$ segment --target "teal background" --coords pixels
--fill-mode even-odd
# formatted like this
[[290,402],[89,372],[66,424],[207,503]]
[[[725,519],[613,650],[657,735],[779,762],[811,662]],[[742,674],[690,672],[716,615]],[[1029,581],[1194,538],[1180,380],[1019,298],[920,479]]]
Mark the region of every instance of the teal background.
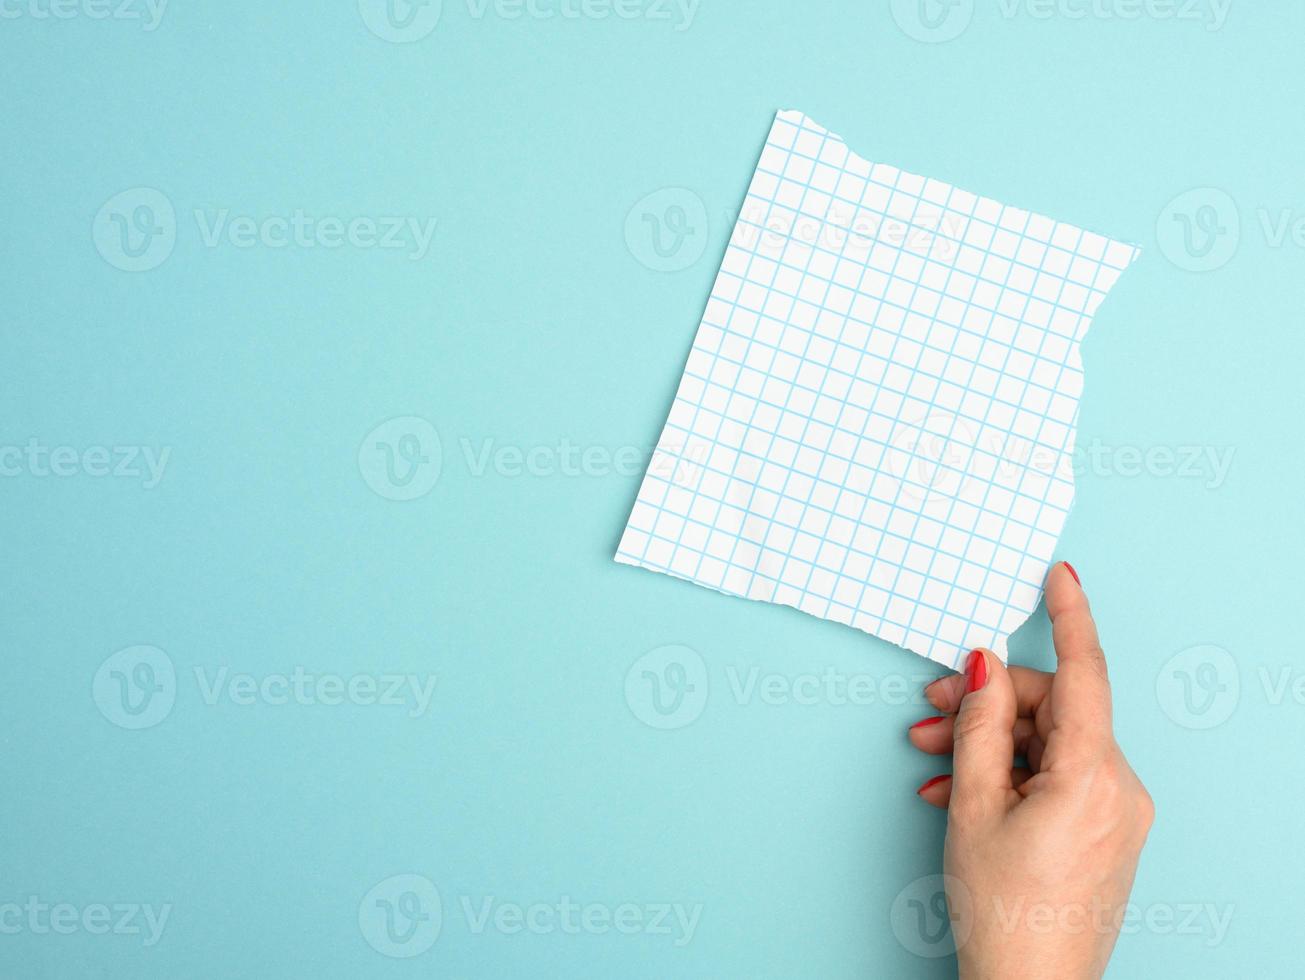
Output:
[[[1234,2],[1220,30],[1182,19],[1004,15],[1000,0],[977,0],[969,26],[947,43],[921,43],[901,29],[888,3],[702,1],[692,21],[510,17],[449,1],[429,37],[394,45],[370,32],[356,3],[173,2],[153,32],[133,20],[37,17],[25,0],[0,21],[0,251],[0,445],[170,447],[162,481],[22,472],[0,478],[5,573],[0,594],[0,902],[171,904],[163,936],[0,933],[0,975],[8,977],[947,977],[955,960],[914,955],[891,908],[901,889],[940,870],[945,817],[914,797],[915,785],[946,766],[911,751],[903,730],[928,712],[909,697],[937,668],[871,637],[782,608],[747,603],[610,561],[639,477],[597,464],[578,476],[469,464],[481,446],[651,448],[660,430],[726,239],[775,109],[799,108],[864,154],[1145,246],[1088,337],[1080,445],[1233,449],[1227,479],[1087,469],[1061,545],[1091,593],[1111,663],[1118,738],[1159,806],[1133,900],[1179,914],[1121,939],[1109,976],[1294,977],[1299,957],[1294,889],[1304,867],[1298,751],[1303,705],[1264,678],[1299,680],[1299,644],[1287,629],[1298,606],[1305,251],[1265,230],[1285,208],[1305,214],[1302,4]],[[438,218],[429,255],[363,248],[205,246],[193,211],[289,216],[297,207],[317,216]],[[438,675],[428,713],[386,705],[206,702],[194,671]],[[691,942],[663,935],[474,932],[460,904],[496,902],[702,905]],[[107,200],[137,186],[159,189],[176,208],[176,249],[157,269],[126,273],[98,254],[92,223]],[[433,947],[407,960],[381,955],[359,925],[359,904],[375,884],[401,873],[427,877],[442,895],[443,927]],[[389,418],[424,417],[440,435],[442,467],[429,494],[404,502],[372,491],[358,460],[366,435]],[[700,654],[710,695],[695,722],[666,732],[644,724],[624,692],[630,665],[665,644]],[[148,729],[122,729],[91,691],[109,655],[141,643],[159,647],[176,667],[176,705]],[[705,254],[678,273],[648,268],[625,220],[640,199],[663,188],[686,188],[706,209]],[[1166,257],[1167,203],[1207,186],[1235,201],[1234,255],[1218,269],[1192,273]],[[869,677],[881,694],[866,705],[772,703],[735,696],[729,678],[756,669],[791,679],[828,670]],[[1173,660],[1201,682],[1188,648],[1213,644],[1220,723],[1208,728],[1176,699]],[[1223,937],[1178,929],[1186,902],[1233,909]],[[1050,664],[1040,620],[1016,637],[1015,660]]]

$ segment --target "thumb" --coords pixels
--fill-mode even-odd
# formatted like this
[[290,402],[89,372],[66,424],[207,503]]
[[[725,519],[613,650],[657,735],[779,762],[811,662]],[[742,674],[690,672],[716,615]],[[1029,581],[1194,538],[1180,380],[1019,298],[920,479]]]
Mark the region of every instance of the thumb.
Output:
[[965,669],[966,687],[954,725],[954,767],[952,791],[949,809],[952,818],[968,822],[990,820],[1005,813],[1011,802],[1014,755],[1013,731],[1017,705],[1013,684],[1005,666],[992,651],[980,649],[970,653]]

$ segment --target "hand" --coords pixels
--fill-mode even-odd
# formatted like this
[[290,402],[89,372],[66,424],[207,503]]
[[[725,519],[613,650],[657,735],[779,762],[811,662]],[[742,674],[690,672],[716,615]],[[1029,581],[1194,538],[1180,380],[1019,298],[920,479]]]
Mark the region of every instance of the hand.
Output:
[[[926,802],[948,810],[944,865],[961,980],[1074,980],[1101,977],[1115,944],[1141,850],[1154,818],[1154,805],[1113,738],[1110,690],[1104,657],[1086,596],[1070,565],[1054,565],[1046,583],[1046,607],[1052,623],[1058,668],[1054,674],[1018,667],[1006,668],[994,654],[983,649],[970,654],[965,673],[940,679],[926,688],[926,697],[945,715],[920,722],[909,731],[912,744],[930,754],[954,753],[954,775],[933,778],[918,791]],[[1015,767],[1016,756],[1026,759],[1027,767]]]

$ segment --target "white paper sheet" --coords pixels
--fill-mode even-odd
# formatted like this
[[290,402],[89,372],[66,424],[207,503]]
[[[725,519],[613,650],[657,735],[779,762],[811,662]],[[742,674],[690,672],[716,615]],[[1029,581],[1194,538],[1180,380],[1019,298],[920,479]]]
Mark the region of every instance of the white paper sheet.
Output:
[[697,334],[673,406],[617,551],[616,560],[680,577],[728,594],[783,604],[851,625],[954,668],[973,647],[986,646],[1005,659],[1007,638],[1034,610],[1074,495],[1072,457],[1083,376],[1079,348],[1094,313],[1139,249],[851,154],[843,141],[797,111],[776,116]]

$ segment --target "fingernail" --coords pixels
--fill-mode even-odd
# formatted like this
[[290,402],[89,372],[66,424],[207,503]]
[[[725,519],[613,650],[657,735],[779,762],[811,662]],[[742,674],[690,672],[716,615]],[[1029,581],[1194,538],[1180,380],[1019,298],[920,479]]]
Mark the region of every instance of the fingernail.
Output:
[[981,650],[973,650],[968,658],[965,671],[967,683],[966,694],[973,693],[983,688],[986,683],[987,676],[986,659]]
[[927,718],[920,721],[911,726],[911,729],[918,729],[931,726],[941,722],[944,720],[943,716],[936,716]]
[[1078,574],[1072,565],[1067,561],[1063,561],[1062,563],[1067,569],[1073,577],[1076,583],[1082,587],[1082,584]]
[[933,777],[920,786],[917,790],[917,794],[921,794],[928,789],[943,782],[952,778],[950,774],[945,774]]

